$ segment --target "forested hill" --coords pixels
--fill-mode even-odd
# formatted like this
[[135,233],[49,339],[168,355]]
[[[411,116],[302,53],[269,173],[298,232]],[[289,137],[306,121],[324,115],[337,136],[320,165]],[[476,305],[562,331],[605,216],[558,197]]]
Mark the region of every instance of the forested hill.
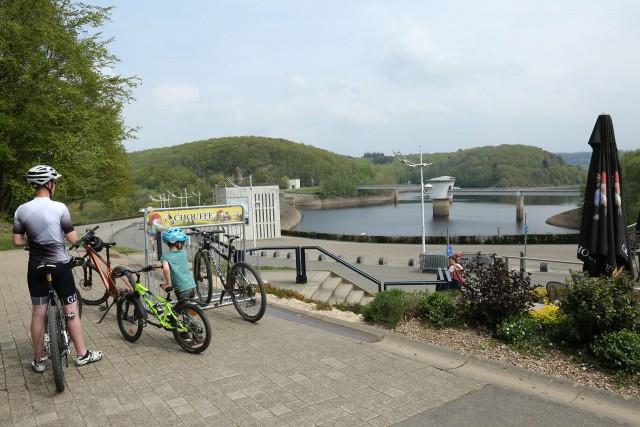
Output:
[[521,145],[501,145],[480,147],[457,151],[452,153],[435,153],[428,156],[427,161],[434,164],[430,168],[436,176],[443,175],[448,175],[456,177],[456,185],[463,187],[479,187],[550,186],[580,184],[584,184],[586,179],[586,171],[579,166],[569,164],[563,160],[561,156],[547,152],[537,147]]
[[[360,184],[393,184],[419,181],[420,170],[401,164],[395,157],[377,153],[365,153],[362,158],[347,157],[311,146],[282,139],[247,136],[219,138],[193,142],[175,146],[129,153],[131,172],[136,185],[143,189],[159,191],[178,191],[185,188],[208,195],[215,185],[227,185],[229,179],[240,185],[253,185],[284,185],[287,178],[300,179],[303,187],[315,186],[323,197],[354,195],[354,187]],[[520,145],[501,145],[474,148],[448,153],[423,153],[423,160],[431,165],[424,168],[425,180],[443,175],[456,176],[456,186],[472,187],[538,186],[584,184],[587,172],[577,166],[568,164],[559,156],[535,147]],[[418,154],[403,153],[412,161],[418,162]]]

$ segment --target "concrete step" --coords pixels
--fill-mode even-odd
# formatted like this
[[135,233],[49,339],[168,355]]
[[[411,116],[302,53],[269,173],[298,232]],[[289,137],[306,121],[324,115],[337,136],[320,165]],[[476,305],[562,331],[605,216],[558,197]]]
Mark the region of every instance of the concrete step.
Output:
[[336,288],[333,294],[329,300],[329,303],[333,304],[338,303],[345,303],[351,294],[355,290],[352,284],[342,281]]
[[260,273],[264,281],[276,287],[290,289],[302,294],[306,298],[333,304],[337,302],[349,304],[365,304],[373,299],[373,295],[363,290],[354,284],[330,270],[307,270],[307,284],[295,284],[295,270],[264,270]]
[[345,304],[362,304],[362,300],[363,300],[365,296],[365,292],[363,290],[354,288],[345,300]]
[[322,302],[329,302],[334,294],[335,291],[342,282],[342,277],[332,276],[322,282],[315,293],[310,298]]
[[330,279],[332,273],[328,271],[313,271],[308,273],[307,278],[307,283],[303,285],[298,285],[299,289],[295,289],[307,298],[309,299],[313,299],[313,295],[317,293],[322,285],[325,281]]

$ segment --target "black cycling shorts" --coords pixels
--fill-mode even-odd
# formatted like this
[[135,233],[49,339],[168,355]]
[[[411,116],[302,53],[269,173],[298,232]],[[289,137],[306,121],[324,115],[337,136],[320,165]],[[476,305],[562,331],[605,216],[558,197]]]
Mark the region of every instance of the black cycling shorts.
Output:
[[[63,304],[67,305],[75,302],[78,298],[76,291],[74,277],[72,271],[73,264],[71,261],[66,263],[60,263],[46,262],[46,264],[51,264],[57,266],[52,271],[52,276],[53,286]],[[37,260],[29,260],[27,276],[28,285],[33,305],[38,305],[47,304],[49,301],[48,287],[46,279],[46,272],[45,268],[37,269],[44,262]]]
[[195,298],[196,290],[195,288],[193,288],[183,291],[177,291],[175,292],[177,299],[179,302],[186,299],[190,299]]

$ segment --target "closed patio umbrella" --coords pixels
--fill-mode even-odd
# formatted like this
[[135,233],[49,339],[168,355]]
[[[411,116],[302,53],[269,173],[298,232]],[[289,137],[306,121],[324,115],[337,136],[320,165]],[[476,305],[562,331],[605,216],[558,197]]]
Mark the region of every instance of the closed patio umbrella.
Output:
[[588,174],[583,209],[577,257],[584,262],[584,270],[592,276],[611,275],[615,269],[625,269],[633,274],[630,258],[629,235],[622,191],[622,178],[612,120],[610,115],[599,115],[588,143],[593,149]]

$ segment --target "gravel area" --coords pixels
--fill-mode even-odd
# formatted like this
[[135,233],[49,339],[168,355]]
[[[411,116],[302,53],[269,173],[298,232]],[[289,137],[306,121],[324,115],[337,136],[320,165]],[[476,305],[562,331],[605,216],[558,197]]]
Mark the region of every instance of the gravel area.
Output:
[[[543,358],[513,350],[509,346],[492,339],[488,334],[481,331],[450,328],[437,329],[416,320],[409,320],[397,326],[393,331],[410,338],[493,360],[497,360],[505,363],[573,381],[582,384],[606,390],[614,391],[640,399],[640,389],[637,384],[633,385],[624,385],[619,383],[614,376],[594,368],[575,357],[556,350],[546,350]],[[364,322],[362,316],[349,312],[343,312],[334,308],[330,311],[316,310],[315,304],[307,303],[293,299],[282,299],[268,294],[268,303],[285,307],[293,307],[301,310],[314,311],[319,314],[351,322]]]

